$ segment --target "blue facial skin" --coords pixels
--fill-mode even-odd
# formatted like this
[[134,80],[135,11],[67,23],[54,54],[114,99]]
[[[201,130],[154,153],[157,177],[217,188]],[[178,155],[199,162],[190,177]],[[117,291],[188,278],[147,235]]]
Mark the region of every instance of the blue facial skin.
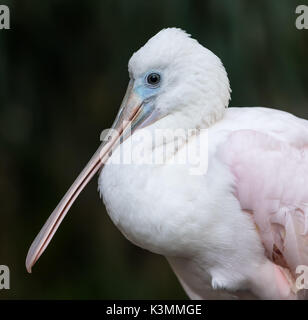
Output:
[[[145,103],[146,104],[148,100],[154,96],[159,92],[162,80],[161,72],[155,71],[154,70],[147,73],[143,76],[135,80],[134,89],[135,93],[139,95]],[[160,75],[160,81],[157,85],[153,86],[153,85],[147,83],[147,78],[150,73],[155,73]]]
[[[161,73],[156,71],[149,71],[146,75],[135,80],[134,89],[135,93],[140,96],[143,101],[143,104],[139,119],[134,124],[132,130],[139,127],[140,128],[146,126],[156,120],[160,116],[159,110],[155,109],[155,102],[154,98],[158,93],[160,89],[162,78]],[[156,73],[160,75],[160,80],[158,84],[152,85],[147,82],[147,76],[152,73]]]

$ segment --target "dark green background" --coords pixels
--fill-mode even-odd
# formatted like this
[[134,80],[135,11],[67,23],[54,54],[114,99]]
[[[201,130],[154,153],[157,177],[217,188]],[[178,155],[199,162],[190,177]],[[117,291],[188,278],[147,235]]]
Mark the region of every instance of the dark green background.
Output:
[[74,298],[84,299],[99,298],[182,298],[186,297],[164,258],[135,247],[126,240],[111,222],[97,192],[97,179],[93,180],[77,200],[48,249],[35,267],[32,276],[26,273],[24,263],[28,247],[46,219],[98,145],[101,130],[110,126],[119,106],[128,81],[127,62],[131,54],[162,28],[172,26],[183,28],[221,58],[228,72],[233,91],[231,106],[258,105],[273,107],[289,111],[299,116],[308,118],[307,89],[308,63],[308,30],[299,31],[295,27],[295,7],[308,1],[267,0],[261,1],[217,0],[175,0],[171,1],[85,0],[6,1],[2,0],[0,4],[9,4],[11,11],[11,30],[0,30],[0,264],[9,265],[11,272],[11,290],[0,290],[0,298],[55,298],[59,299]]

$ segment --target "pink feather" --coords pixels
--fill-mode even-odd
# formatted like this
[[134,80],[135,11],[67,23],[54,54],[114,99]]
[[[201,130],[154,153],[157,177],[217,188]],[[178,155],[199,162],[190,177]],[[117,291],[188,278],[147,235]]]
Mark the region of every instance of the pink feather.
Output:
[[280,141],[267,134],[251,130],[241,130],[231,133],[219,152],[223,160],[231,169],[235,177],[234,193],[240,202],[242,209],[252,213],[268,257],[278,264],[286,266],[294,275],[297,265],[308,265],[308,153],[304,147],[298,148],[284,141]]

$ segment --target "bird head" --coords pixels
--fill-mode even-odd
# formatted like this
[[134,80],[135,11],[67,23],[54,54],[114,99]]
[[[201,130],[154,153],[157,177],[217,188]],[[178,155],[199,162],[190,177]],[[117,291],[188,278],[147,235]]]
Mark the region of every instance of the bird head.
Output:
[[230,99],[230,88],[227,74],[219,58],[213,53],[201,45],[183,30],[176,28],[168,28],[162,30],[153,37],[130,58],[128,67],[132,91],[142,102],[146,119],[141,125],[145,126],[163,119],[160,123],[160,127],[183,128],[207,127],[222,118]]
[[223,117],[225,109],[228,105],[230,97],[230,89],[227,74],[219,58],[209,50],[204,47],[182,30],[175,28],[168,28],[162,30],[148,41],[144,46],[134,53],[129,62],[129,71],[130,81],[120,109],[112,127],[112,131],[101,145],[50,216],[30,247],[26,261],[26,267],[29,272],[46,248],[69,209],[81,191],[94,175],[106,162],[110,155],[110,151],[118,145],[130,134],[135,130],[149,126],[159,126],[159,128],[180,128],[184,129],[197,128],[206,128]]

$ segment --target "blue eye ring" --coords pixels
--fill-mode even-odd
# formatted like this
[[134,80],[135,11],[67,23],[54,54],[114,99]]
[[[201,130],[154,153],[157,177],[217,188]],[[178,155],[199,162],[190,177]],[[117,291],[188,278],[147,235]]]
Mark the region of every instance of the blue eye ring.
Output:
[[156,87],[160,84],[161,80],[161,75],[159,73],[155,72],[152,72],[147,75],[146,74],[145,80],[147,85],[151,87]]

